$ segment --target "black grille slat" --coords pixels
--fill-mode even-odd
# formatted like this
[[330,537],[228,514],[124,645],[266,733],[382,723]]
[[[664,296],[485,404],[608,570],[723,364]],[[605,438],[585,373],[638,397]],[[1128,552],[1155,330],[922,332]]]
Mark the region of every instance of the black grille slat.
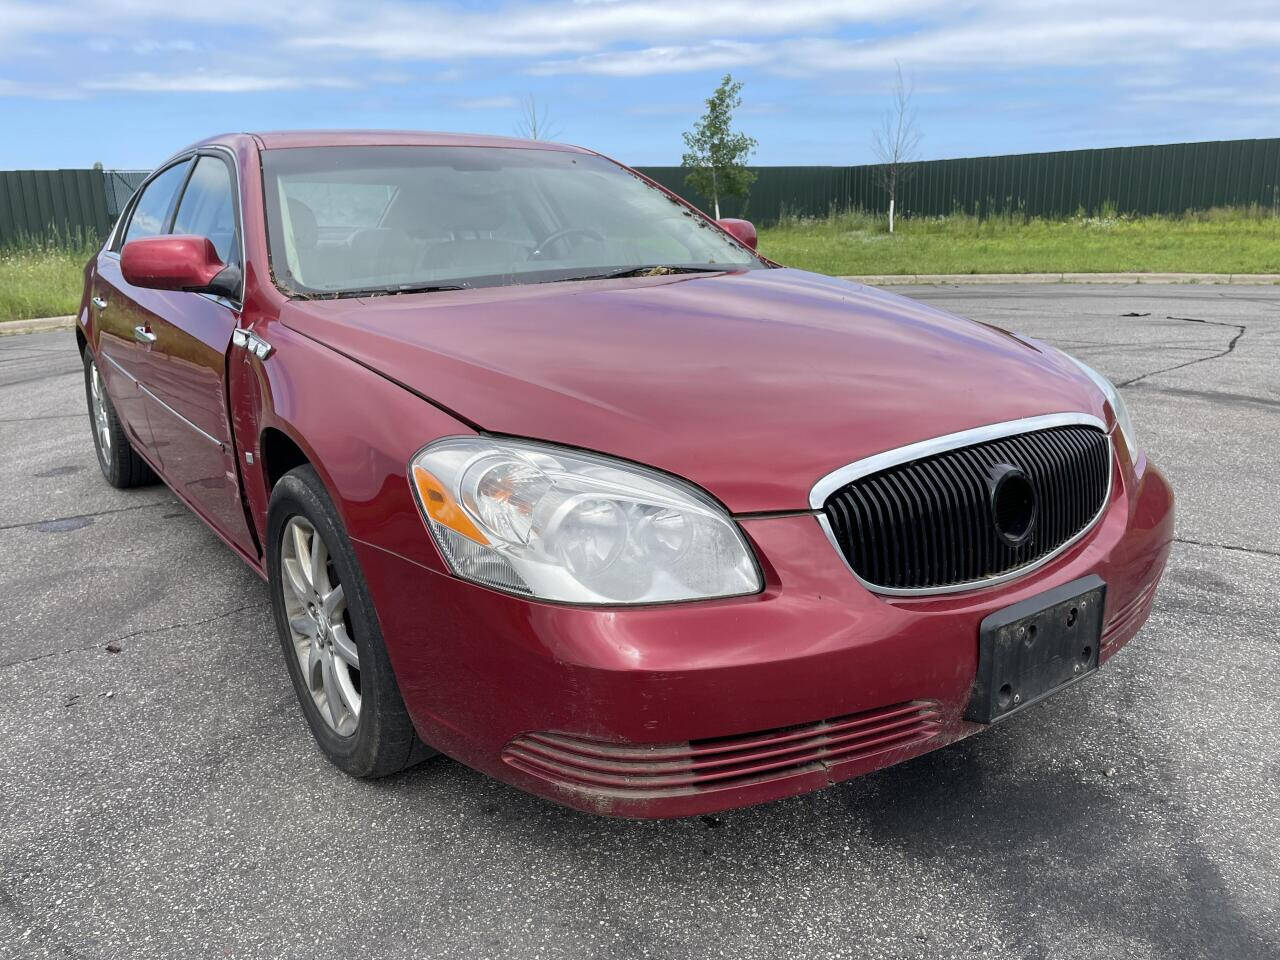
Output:
[[[974,572],[972,579],[988,576],[991,569],[995,566],[994,549],[994,535],[989,507],[985,495],[984,466],[980,458],[972,448],[957,450],[957,455],[964,466],[964,477],[971,505],[971,509],[978,538],[979,552],[978,565]],[[896,586],[906,586],[904,581]]]
[[952,504],[951,492],[947,484],[942,483],[940,469],[936,464],[925,461],[920,465],[926,477],[923,485],[935,499],[941,549],[936,568],[936,578],[940,581],[946,581],[955,576],[954,559],[962,549],[958,536],[957,519]]
[[1071,444],[1065,436],[1049,434],[1043,439],[1054,455],[1055,481],[1057,502],[1068,505],[1068,509],[1059,512],[1053,533],[1054,539],[1060,542],[1067,537],[1066,531],[1074,528],[1081,521],[1078,512],[1079,494],[1088,492],[1083,489],[1077,463],[1078,455],[1070,449]]
[[947,582],[959,582],[963,576],[963,571],[968,570],[975,554],[974,539],[974,532],[968,521],[967,503],[963,494],[962,486],[949,461],[941,458],[934,463],[947,479],[947,484],[944,488],[955,498],[956,506],[954,515],[959,535],[960,550],[954,556]]
[[948,549],[947,536],[949,529],[946,520],[946,513],[942,505],[937,487],[928,481],[927,473],[918,477],[908,474],[907,476],[914,482],[922,499],[927,503],[930,518],[929,529],[932,554],[929,569],[930,576],[936,579],[945,579],[946,573],[944,564]]
[[[1033,460],[1037,469],[1031,473],[1033,485],[1036,490],[1039,503],[1044,504],[1052,501],[1061,502],[1062,492],[1059,485],[1059,475],[1057,471],[1054,458],[1037,444],[1026,444],[1026,452]],[[1062,526],[1062,513],[1055,517],[1046,517],[1041,519],[1055,522],[1051,530],[1047,523],[1040,523],[1032,538],[1034,542],[1060,542]]]
[[[1051,554],[1086,528],[1099,513],[1109,487],[1110,456],[1108,435],[1093,426],[1073,425],[1006,437],[949,450],[856,479],[829,496],[823,509],[839,548],[854,571],[870,585],[890,589],[921,590],[954,587],[1013,572]],[[1018,547],[1011,546],[998,535],[991,511],[987,477],[993,465],[1010,464],[1024,471],[1038,499],[1038,517],[1030,538]]]

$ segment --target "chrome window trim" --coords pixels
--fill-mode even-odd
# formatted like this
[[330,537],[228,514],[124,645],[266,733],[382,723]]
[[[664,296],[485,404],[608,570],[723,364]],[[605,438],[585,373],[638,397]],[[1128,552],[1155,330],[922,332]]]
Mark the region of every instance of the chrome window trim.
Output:
[[[1082,413],[1058,413],[992,424],[918,442],[867,457],[832,471],[816,482],[810,491],[810,504],[821,528],[842,562],[863,587],[877,595],[900,597],[925,597],[978,590],[1008,582],[1025,575],[1051,562],[1089,533],[1106,511],[1113,491],[1115,463],[1114,440],[1104,421],[1093,415]],[[916,588],[892,588],[870,583],[851,567],[827,519],[824,506],[831,494],[857,479],[896,466],[957,448],[1054,427],[1083,425],[1098,429],[1108,436],[1107,487],[1099,510],[1081,530],[1054,550],[1033,562],[993,577],[944,586]]]
[[[137,187],[125,205],[112,228],[100,253],[119,259],[119,252],[113,249],[117,235],[127,219],[131,219],[134,204],[153,179],[177,163],[197,161],[200,156],[220,152],[229,158],[234,176],[233,191],[235,195],[239,241],[241,280],[239,299],[234,301],[209,294],[199,294],[228,307],[238,314],[242,309],[246,282],[244,210],[243,202],[242,173],[235,150],[222,144],[209,144],[183,152],[168,159],[165,163],[158,167]],[[194,168],[194,163],[175,198],[175,202],[170,214],[175,214]]]
[[194,160],[186,181],[178,197],[172,214],[175,218],[196,165],[202,156],[212,156],[214,152],[220,152],[229,158],[233,177],[232,189],[234,194],[237,219],[236,227],[239,243],[239,268],[241,272],[241,280],[238,298],[233,300],[222,296],[205,293],[196,294],[227,308],[238,315],[243,307],[246,268],[245,262],[244,215],[241,171],[235,152],[225,145],[215,144],[200,147],[195,151],[190,159]]
[[[123,225],[127,234],[126,221],[131,220],[137,202],[144,190],[159,176],[180,163],[189,163],[198,152],[194,150],[188,150],[171,157],[152,171],[136,189],[127,202],[108,236],[104,250],[119,256],[119,251],[111,250]],[[180,197],[180,193],[176,193],[166,216],[166,223],[168,223]],[[190,169],[181,184],[180,190],[184,192]],[[123,246],[124,235],[120,234],[120,238]]]

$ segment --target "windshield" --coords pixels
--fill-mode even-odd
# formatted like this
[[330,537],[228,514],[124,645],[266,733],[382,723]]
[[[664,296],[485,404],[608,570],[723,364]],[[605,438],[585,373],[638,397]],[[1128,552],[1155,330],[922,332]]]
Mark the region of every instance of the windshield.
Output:
[[595,156],[555,150],[509,148],[380,146],[271,149],[263,153],[272,270],[278,283],[290,294],[308,296],[393,292],[420,288],[489,286],[584,278],[649,268],[732,270],[760,268],[765,264],[698,215],[613,162]]

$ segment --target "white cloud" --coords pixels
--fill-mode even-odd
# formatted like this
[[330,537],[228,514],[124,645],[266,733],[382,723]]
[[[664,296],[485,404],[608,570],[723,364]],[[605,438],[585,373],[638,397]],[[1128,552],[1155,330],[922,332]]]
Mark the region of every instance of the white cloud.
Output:
[[1119,63],[1170,63],[1184,57],[1189,51],[1204,50],[1224,52],[1280,46],[1280,19],[1207,23],[1201,18],[1106,16],[1084,16],[1074,7],[1056,16],[1007,22],[997,27],[987,23],[946,26],[927,31],[870,41],[813,39],[789,41],[779,50],[776,62],[788,69],[815,72],[847,70],[882,70],[900,62],[921,71],[938,72],[956,68],[984,67],[990,70],[1044,66],[1090,66]]
[[[240,92],[370,84],[415,62],[436,62],[447,77],[465,60],[511,60],[507,68],[536,74],[629,77],[756,68],[782,74],[881,74],[895,62],[923,77],[965,72],[1130,64],[1151,73],[1176,71],[1199,55],[1236,56],[1280,49],[1280,10],[1253,0],[1216,0],[1211,16],[1201,0],[1006,0],[789,0],[771,3],[752,0],[519,0],[482,12],[456,2],[313,0],[305,5],[263,4],[258,0],[221,0],[217,5],[175,4],[169,0],[0,0],[0,50],[10,77],[25,76],[16,65],[43,64],[53,85],[52,65],[71,42],[110,52],[116,77],[57,78],[63,89]],[[317,56],[327,57],[347,79],[315,79]],[[236,42],[229,45],[208,41],[204,31],[235,31]]]
[[618,0],[614,2],[514,4],[496,12],[466,13],[441,7],[397,4],[360,12],[357,17],[337,13],[316,29],[300,31],[296,45],[349,50],[386,58],[446,59],[466,57],[545,57],[560,54],[592,54],[614,44],[686,44],[690,38],[779,37],[795,31],[827,30],[844,25],[883,23],[942,5],[938,0],[790,0],[770,5],[754,0],[653,0],[649,2]]
[[338,88],[353,86],[349,81],[333,78],[308,78],[293,76],[264,76],[200,72],[181,74],[161,74],[143,71],[104,79],[87,81],[84,86],[87,90],[104,91],[234,93],[311,88]]
[[197,47],[193,41],[181,39],[168,40],[142,39],[133,43],[131,47],[132,51],[141,56],[148,56],[169,52],[186,53],[196,52]]
[[597,54],[573,59],[543,62],[533,66],[529,72],[542,75],[569,74],[587,74],[617,76],[642,76],[655,74],[727,69],[764,63],[772,59],[772,55],[763,44],[717,41],[696,46],[665,46]]

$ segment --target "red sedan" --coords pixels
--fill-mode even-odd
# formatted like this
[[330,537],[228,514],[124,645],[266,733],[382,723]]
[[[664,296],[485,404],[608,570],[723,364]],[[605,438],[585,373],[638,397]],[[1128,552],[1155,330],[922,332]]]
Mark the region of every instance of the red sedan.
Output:
[[519,787],[583,810],[642,818],[698,814],[800,793],[911,758],[978,731],[1097,671],[1147,618],[1172,540],[1173,494],[1143,453],[1118,392],[1099,374],[1050,346],[857,284],[781,267],[757,255],[750,223],[711,220],[634,172],[586,149],[497,138],[401,133],[277,133],[216,137],[178,153],[145,182],[88,268],[77,332],[98,458],[107,481],[123,488],[160,478],[269,583],[279,637],[304,716],[325,755],[353,776],[385,776],[438,751]]

